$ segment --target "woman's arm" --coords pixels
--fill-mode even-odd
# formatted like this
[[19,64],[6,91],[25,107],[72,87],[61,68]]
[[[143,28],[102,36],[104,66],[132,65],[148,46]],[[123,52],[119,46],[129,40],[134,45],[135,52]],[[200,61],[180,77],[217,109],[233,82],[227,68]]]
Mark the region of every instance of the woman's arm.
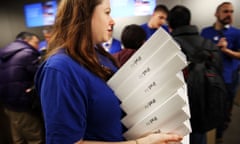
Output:
[[159,133],[152,133],[154,134],[150,134],[144,137],[136,139],[137,140],[132,140],[120,142],[108,142],[92,141],[87,141],[81,140],[75,143],[76,144],[167,144],[171,142],[180,142],[182,140],[182,136],[177,135],[175,134]]

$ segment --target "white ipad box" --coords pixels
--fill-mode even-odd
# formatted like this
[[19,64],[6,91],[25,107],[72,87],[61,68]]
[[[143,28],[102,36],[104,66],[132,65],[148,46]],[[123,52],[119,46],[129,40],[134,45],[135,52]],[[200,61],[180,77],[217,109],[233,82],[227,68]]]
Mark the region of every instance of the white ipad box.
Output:
[[[118,72],[111,78],[108,83],[112,88],[117,89],[123,85],[126,85],[123,83],[129,81],[128,78],[135,74],[137,72],[144,70],[144,66],[146,68],[154,68],[156,69],[168,61],[173,57],[179,52],[180,52],[180,48],[176,46],[175,42],[171,40],[169,40],[162,46],[167,46],[159,49],[157,49],[157,51],[151,56],[150,56],[143,61],[141,62],[143,63],[139,64],[130,70],[125,74],[118,73]],[[112,81],[112,78],[114,79],[114,77],[119,77],[116,79],[120,79],[118,85],[114,86],[111,81]],[[130,58],[130,60],[127,61],[127,63],[133,63]],[[119,69],[119,71],[125,68],[124,66]]]
[[[156,103],[154,105],[149,107],[145,107],[145,109],[141,109],[143,110],[136,112],[138,113],[133,113],[129,115],[127,115],[122,119],[122,123],[128,128],[132,127],[132,126],[140,121],[145,117],[149,115],[153,112],[157,110],[160,113],[165,115],[161,116],[165,118],[159,118],[162,119],[167,118],[167,116],[171,116],[181,109],[183,108],[186,103],[184,99],[183,98],[182,94],[184,94],[180,91],[176,91],[175,94],[174,94],[166,100],[162,102],[163,101],[157,101],[157,98],[162,96],[158,95],[160,96],[153,96],[155,97],[152,102]],[[166,111],[169,114],[165,114]]]
[[116,94],[121,101],[124,102],[125,99],[137,91],[140,86],[150,80],[156,79],[160,82],[162,83],[166,81],[180,71],[187,65],[185,59],[180,55],[178,54],[163,62],[163,64],[159,66],[159,62],[152,62],[146,63],[143,67],[133,74],[127,77],[125,82],[122,84],[116,89],[114,89],[115,94]]
[[182,87],[182,88],[184,91],[185,92],[184,97],[185,102],[186,100],[186,104],[183,108],[183,110],[186,111],[184,112],[190,116],[188,117],[191,117],[190,112],[189,101],[187,93],[187,86],[185,82],[183,86]]
[[166,31],[161,28],[159,28],[148,41],[144,43],[140,49],[114,74],[107,83],[112,89],[122,103],[121,104],[121,108],[128,114],[122,119],[122,123],[129,129],[124,134],[125,139],[135,139],[147,133],[157,131],[178,133],[182,135],[186,135],[181,143],[189,144],[189,134],[191,131],[191,127],[189,121],[190,116],[189,105],[187,95],[187,90],[181,70],[187,65],[186,57],[181,51],[179,46]]
[[157,101],[159,103],[160,103],[165,101],[179,89],[180,86],[181,88],[184,84],[185,83],[183,79],[181,79],[180,74],[182,72],[178,72],[177,74],[171,77],[164,82],[160,82],[156,80],[153,79],[152,81],[146,82],[146,84],[140,86],[131,96],[127,97],[121,105],[121,108],[128,114],[136,113],[139,111],[143,111],[146,109],[148,109],[155,106]]
[[[180,142],[171,142],[168,144],[190,144],[189,138],[189,134],[190,134],[192,130],[191,131],[190,121],[188,120],[184,121],[186,122],[182,122],[184,123],[175,129],[171,131],[171,132],[182,135],[184,136],[182,141]],[[157,130],[158,133],[160,130]],[[162,132],[164,132],[163,130]]]
[[175,129],[182,125],[183,125],[184,121],[185,121],[190,118],[188,116],[182,109],[181,109],[176,112],[176,113],[168,115],[170,114],[166,111],[163,113],[159,113],[157,110],[153,113],[139,122],[129,129],[123,134],[125,138],[129,140],[138,138],[149,133],[154,132],[157,128],[161,132],[165,131],[166,132],[174,132]]
[[[121,82],[125,81],[125,80],[127,77],[128,76],[136,71],[137,71],[137,69],[142,67],[143,65],[147,60],[147,59],[153,55],[158,55],[159,59],[157,62],[161,62],[161,56],[168,56],[170,50],[170,54],[174,54],[176,50],[177,51],[180,51],[180,47],[174,42],[168,42],[173,40],[169,34],[165,32],[166,31],[161,28],[159,28],[148,41],[147,40],[135,54],[118,70],[116,74],[114,74],[112,78],[108,81],[108,83],[111,87],[111,88],[115,89],[119,86]],[[169,46],[169,44],[173,44],[173,46]],[[170,43],[167,45],[166,44],[166,43]],[[163,46],[164,45],[165,45],[167,46]]]

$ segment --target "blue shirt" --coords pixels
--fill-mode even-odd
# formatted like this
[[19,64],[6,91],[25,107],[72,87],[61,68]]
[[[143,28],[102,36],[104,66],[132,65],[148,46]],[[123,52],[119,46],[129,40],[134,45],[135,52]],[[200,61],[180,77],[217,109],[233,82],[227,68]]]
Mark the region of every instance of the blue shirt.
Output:
[[[228,48],[234,51],[239,51],[240,47],[240,31],[237,29],[233,27],[225,28],[221,31],[219,31],[215,30],[213,26],[205,28],[204,28],[201,33],[202,36],[208,39],[212,40],[212,42],[217,43],[221,37],[226,37],[228,44]],[[237,69],[240,61],[227,55],[223,53],[222,52],[223,64],[223,75],[225,83],[232,83],[233,81],[233,77],[234,71],[235,73]]]
[[[45,123],[46,131],[46,144],[72,144],[82,139],[86,140],[107,141],[123,141],[122,132],[122,125],[120,121],[122,113],[120,107],[118,99],[114,93],[103,80],[82,66],[62,51],[49,58],[44,65],[41,66],[35,77],[35,83],[38,91],[41,97],[41,100]],[[102,59],[101,61],[103,65],[111,67],[110,61],[99,54]]]
[[121,51],[122,47],[121,49],[121,42],[118,40],[114,38],[113,38],[111,42],[112,43],[106,42],[105,41],[102,45],[106,51],[110,53],[111,54],[117,53],[117,52]]
[[43,51],[42,50],[47,48],[47,42],[48,41],[44,40],[40,42],[39,45],[39,51]]
[[121,51],[121,42],[118,40],[114,38],[113,38],[110,50],[109,51],[110,54],[113,54],[118,52]]
[[[143,28],[147,35],[147,39],[149,39],[157,29],[153,29],[148,27],[148,23],[145,23],[140,26]],[[165,31],[169,33],[168,26],[164,25],[162,26],[161,26]]]

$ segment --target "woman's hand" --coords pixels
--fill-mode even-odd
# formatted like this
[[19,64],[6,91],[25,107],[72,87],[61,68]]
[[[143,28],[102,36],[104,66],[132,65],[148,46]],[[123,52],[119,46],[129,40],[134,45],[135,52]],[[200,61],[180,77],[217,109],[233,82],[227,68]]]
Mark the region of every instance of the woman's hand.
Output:
[[168,144],[170,142],[179,142],[181,141],[183,137],[179,135],[175,134],[165,133],[152,133],[154,134],[150,134],[145,137],[140,138],[136,140],[136,144]]
[[181,142],[182,138],[182,136],[176,134],[166,133],[154,133],[150,134],[141,138],[134,140],[125,141],[117,142],[112,142],[96,141],[92,141],[78,140],[80,141],[73,143],[76,144],[169,144],[171,142]]

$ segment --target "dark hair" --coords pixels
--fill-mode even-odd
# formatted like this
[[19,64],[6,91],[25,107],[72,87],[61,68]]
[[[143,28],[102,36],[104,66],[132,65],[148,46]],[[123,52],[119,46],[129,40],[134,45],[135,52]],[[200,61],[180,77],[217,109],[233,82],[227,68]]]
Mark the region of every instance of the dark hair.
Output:
[[191,15],[190,10],[184,6],[180,5],[178,5],[174,7],[170,10],[169,14],[168,19],[169,26],[173,29],[186,25],[190,25]]
[[106,80],[112,75],[112,71],[102,66],[99,61],[96,53],[96,49],[101,53],[106,56],[110,59],[115,63],[114,58],[108,53],[99,45],[95,49],[95,45],[93,45],[92,36],[91,24],[93,12],[97,5],[101,4],[103,0],[62,0],[59,4],[57,13],[52,33],[47,50],[47,56],[46,58],[56,53],[59,49],[64,48],[67,54],[90,71],[98,76],[103,79]]
[[34,34],[35,33],[28,32],[22,31],[24,32],[21,32],[16,35],[16,39],[19,40],[29,40],[34,36],[35,36],[39,39],[40,39],[38,35]]
[[159,11],[161,11],[167,14],[168,15],[169,14],[169,10],[168,9],[165,5],[160,4],[158,5],[154,8],[154,12]]
[[127,25],[123,30],[121,36],[121,41],[124,47],[124,48],[135,49],[136,49],[136,50],[140,48],[142,44],[146,41],[147,37],[145,32],[141,26],[134,24],[130,24],[132,25]]

